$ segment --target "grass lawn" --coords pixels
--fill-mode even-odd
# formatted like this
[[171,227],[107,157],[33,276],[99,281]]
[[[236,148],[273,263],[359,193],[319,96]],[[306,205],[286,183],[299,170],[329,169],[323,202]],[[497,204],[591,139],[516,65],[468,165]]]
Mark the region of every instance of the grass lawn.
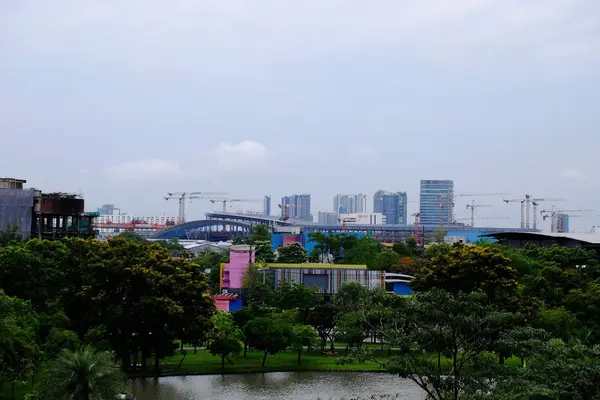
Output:
[[267,356],[265,368],[261,368],[263,353],[249,350],[245,359],[242,354],[231,358],[232,364],[226,361],[225,368],[221,370],[221,358],[217,356],[212,356],[208,350],[202,349],[195,354],[189,350],[185,359],[179,369],[176,369],[182,358],[181,353],[161,361],[162,374],[166,375],[185,374],[203,374],[286,371],[319,370],[354,371],[383,371],[377,363],[367,361],[363,364],[356,363],[343,365],[337,365],[338,357],[345,355],[344,351],[330,356],[315,351],[303,352],[300,366],[297,362],[297,353],[292,351],[283,352],[273,356]]

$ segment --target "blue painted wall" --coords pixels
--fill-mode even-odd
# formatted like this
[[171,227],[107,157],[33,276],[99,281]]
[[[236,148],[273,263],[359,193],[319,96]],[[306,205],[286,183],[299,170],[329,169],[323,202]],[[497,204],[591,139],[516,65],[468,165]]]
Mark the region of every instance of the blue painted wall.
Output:
[[[299,235],[298,240],[303,246],[307,251],[309,253],[314,249],[315,243],[309,241],[309,232],[304,232]],[[272,249],[275,251],[278,248],[283,245],[283,241],[284,233],[272,233],[271,238]],[[366,235],[361,232],[347,232],[346,234],[350,235],[354,235],[360,238]],[[329,232],[324,232],[325,235],[329,235]]]
[[412,292],[412,290],[408,284],[409,283],[401,282],[397,282],[393,283],[393,292],[397,295],[410,295]]
[[241,309],[242,307],[242,301],[241,297],[239,297],[235,300],[231,300],[229,306],[229,311],[236,311]]

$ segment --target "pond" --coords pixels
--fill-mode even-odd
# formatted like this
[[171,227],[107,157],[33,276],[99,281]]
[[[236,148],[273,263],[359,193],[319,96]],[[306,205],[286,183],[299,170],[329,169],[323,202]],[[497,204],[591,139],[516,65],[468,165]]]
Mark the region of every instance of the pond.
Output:
[[412,382],[394,375],[381,373],[323,372],[282,372],[280,373],[213,375],[173,377],[154,379],[139,379],[131,382],[131,390],[138,400],[197,400],[201,399],[220,400],[253,400],[282,399],[305,400],[330,399],[337,400],[361,396],[366,397],[375,394],[398,394],[401,400],[421,400],[425,398],[423,392]]

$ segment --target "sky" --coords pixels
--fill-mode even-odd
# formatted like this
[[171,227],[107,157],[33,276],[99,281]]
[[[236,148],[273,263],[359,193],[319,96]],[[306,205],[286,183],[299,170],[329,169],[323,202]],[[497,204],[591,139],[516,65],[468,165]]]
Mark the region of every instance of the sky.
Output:
[[[379,189],[408,192],[410,213],[417,210],[419,179],[453,179],[457,193],[509,193],[512,199],[531,195],[565,200],[543,203],[542,208],[598,209],[570,222],[573,228],[583,231],[600,224],[600,182],[595,177],[600,139],[600,3],[596,0],[286,0],[27,0],[0,0],[0,176],[17,177],[42,190],[83,192],[88,210],[111,202],[130,214],[177,215],[177,203],[162,199],[167,191],[227,192],[231,197],[255,199],[270,193],[274,199],[294,193],[311,193],[313,213],[332,210],[335,193],[366,193],[370,209],[373,193]],[[479,210],[480,216],[512,218],[488,222],[500,226],[518,226],[519,207],[492,196],[474,200],[494,206]],[[217,208],[204,199],[188,204],[187,220],[202,219],[203,213]],[[467,197],[459,197],[456,206],[457,217],[468,217]],[[230,210],[260,210],[260,203],[238,203]]]

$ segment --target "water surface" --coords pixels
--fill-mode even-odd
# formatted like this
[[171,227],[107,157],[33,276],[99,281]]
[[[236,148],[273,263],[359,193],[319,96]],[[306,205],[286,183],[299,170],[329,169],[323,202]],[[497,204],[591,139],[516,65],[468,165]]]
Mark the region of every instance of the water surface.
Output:
[[324,400],[336,400],[360,396],[366,397],[375,394],[399,394],[399,399],[408,400],[421,400],[425,398],[422,391],[412,382],[393,375],[381,373],[323,372],[283,372],[281,373],[214,375],[174,377],[136,380],[132,382],[132,393],[140,400],[198,400],[202,399],[219,400],[263,400],[272,399],[315,400],[319,397]]

